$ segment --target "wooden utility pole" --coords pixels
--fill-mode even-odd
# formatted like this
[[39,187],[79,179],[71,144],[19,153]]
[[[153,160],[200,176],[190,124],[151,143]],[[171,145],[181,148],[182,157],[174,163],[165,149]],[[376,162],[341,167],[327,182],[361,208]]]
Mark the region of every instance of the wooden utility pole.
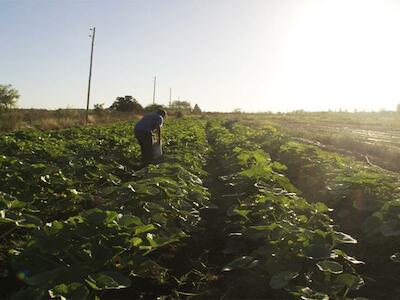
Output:
[[86,115],[86,125],[88,124],[89,108],[90,91],[91,85],[92,66],[93,58],[93,54],[95,35],[95,27],[89,29],[92,31],[91,35],[88,36],[92,38],[91,48],[90,63],[89,75],[88,88],[87,98]]
[[155,100],[156,88],[156,76],[154,76],[154,80],[153,93],[153,106],[155,104]]

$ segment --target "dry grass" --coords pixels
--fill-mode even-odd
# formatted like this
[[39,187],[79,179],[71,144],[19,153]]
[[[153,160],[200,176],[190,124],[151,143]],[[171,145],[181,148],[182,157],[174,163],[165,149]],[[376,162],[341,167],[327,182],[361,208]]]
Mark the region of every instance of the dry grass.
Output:
[[[26,129],[30,128],[32,129],[47,130],[68,128],[70,127],[84,125],[86,124],[85,110],[66,109],[58,110],[21,109],[17,109],[9,111],[4,111],[0,113],[0,132],[8,132],[21,129]],[[131,113],[112,112],[108,111],[103,111],[99,113],[95,113],[91,112],[88,119],[88,123],[91,125],[112,123],[120,121],[133,120],[139,118]]]
[[44,118],[38,121],[36,125],[35,124],[35,128],[42,130],[59,129],[66,128],[78,125],[83,125],[84,123],[80,120],[75,119],[66,117],[59,118],[51,117],[47,117],[49,118]]
[[13,111],[0,111],[0,132],[3,131],[10,131],[21,128],[23,124],[21,115]]

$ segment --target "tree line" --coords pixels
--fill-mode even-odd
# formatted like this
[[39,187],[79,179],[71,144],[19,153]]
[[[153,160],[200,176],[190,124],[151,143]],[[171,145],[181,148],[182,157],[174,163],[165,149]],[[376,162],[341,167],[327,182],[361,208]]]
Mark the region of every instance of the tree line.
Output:
[[[127,112],[131,112],[137,114],[143,114],[149,112],[154,111],[160,108],[168,110],[171,113],[186,113],[201,114],[202,112],[200,108],[197,104],[192,108],[191,103],[187,101],[175,101],[171,102],[169,106],[165,106],[158,104],[154,104],[144,107],[133,96],[127,95],[128,96],[118,97],[108,109],[112,111]],[[20,98],[18,91],[10,85],[0,85],[0,111],[8,110],[15,107],[18,99]],[[94,107],[95,112],[100,112],[105,110],[104,104],[95,104]]]
[[[138,100],[129,95],[122,97],[117,97],[113,104],[108,108],[111,110],[123,112],[131,112],[137,114],[143,114],[154,111],[158,109],[166,109],[170,113],[187,113],[200,114],[203,112],[200,108],[196,103],[193,109],[191,103],[187,101],[178,101],[180,100],[173,101],[167,106],[159,104],[152,104],[144,107],[140,104]],[[95,111],[100,111],[104,109],[103,105],[99,104],[95,104]]]

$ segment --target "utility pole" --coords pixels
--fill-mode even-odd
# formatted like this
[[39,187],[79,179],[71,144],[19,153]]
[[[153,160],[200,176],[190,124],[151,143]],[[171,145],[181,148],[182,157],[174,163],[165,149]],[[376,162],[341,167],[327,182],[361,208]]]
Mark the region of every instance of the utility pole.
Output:
[[93,58],[93,54],[95,35],[95,27],[92,28],[90,28],[90,31],[92,31],[91,35],[88,36],[92,38],[91,48],[90,63],[89,77],[88,86],[87,102],[86,113],[86,125],[88,124],[89,108],[90,91],[91,85],[92,66]]
[[169,107],[171,107],[172,103],[172,88],[170,88],[169,99]]
[[153,95],[153,106],[155,104],[155,100],[156,86],[156,76],[154,76],[154,80]]

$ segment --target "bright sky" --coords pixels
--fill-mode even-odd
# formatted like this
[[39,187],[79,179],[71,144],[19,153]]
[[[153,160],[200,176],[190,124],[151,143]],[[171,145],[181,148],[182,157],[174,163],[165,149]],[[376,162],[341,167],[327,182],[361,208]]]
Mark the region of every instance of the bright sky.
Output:
[[90,47],[89,28],[96,25],[96,35],[92,84],[91,104],[104,103],[108,107],[117,96],[132,95],[144,105],[152,103],[153,75],[157,76],[157,103],[168,104],[170,86],[175,99],[188,100],[208,111],[231,111],[237,107],[247,111],[285,111],[298,109],[311,110],[363,109],[367,110],[394,109],[400,101],[400,1],[392,0],[202,0],[62,1],[0,0],[0,84],[11,84],[20,91],[19,108],[85,108],[86,100]]

